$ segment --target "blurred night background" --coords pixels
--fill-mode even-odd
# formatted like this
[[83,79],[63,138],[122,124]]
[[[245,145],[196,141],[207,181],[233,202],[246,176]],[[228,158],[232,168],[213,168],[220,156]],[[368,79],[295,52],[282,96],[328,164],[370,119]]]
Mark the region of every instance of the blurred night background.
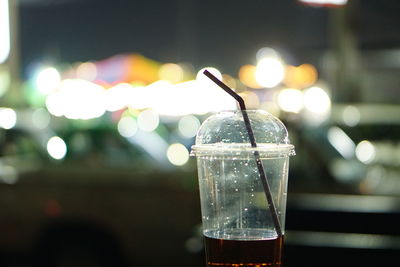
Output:
[[248,108],[265,110],[280,118],[286,125],[297,154],[290,162],[286,231],[283,266],[399,266],[400,234],[400,66],[400,1],[347,0],[250,0],[246,1],[176,0],[164,1],[90,0],[0,0],[0,266],[205,266],[202,240],[200,207],[195,159],[189,155],[198,127],[212,112],[237,108],[233,100],[199,74],[206,67],[222,79],[244,98]]

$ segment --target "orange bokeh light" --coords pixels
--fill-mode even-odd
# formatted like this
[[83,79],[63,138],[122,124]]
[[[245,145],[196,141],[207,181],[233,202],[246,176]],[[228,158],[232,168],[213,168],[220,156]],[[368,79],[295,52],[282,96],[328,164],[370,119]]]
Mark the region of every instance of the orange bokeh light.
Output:
[[318,76],[316,68],[313,65],[309,64],[303,64],[297,67],[295,66],[287,66],[286,71],[285,80],[284,78],[284,83],[287,87],[294,88],[304,88],[313,85],[317,80]]
[[247,65],[242,66],[239,70],[239,74],[238,72],[239,79],[243,84],[249,87],[257,89],[261,87],[256,80],[255,76],[256,70],[256,66],[247,64],[249,65]]

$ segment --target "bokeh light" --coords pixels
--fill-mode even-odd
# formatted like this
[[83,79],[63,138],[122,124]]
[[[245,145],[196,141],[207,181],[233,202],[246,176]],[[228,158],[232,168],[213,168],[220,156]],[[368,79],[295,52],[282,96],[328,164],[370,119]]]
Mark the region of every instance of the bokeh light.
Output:
[[76,70],[76,74],[77,78],[86,80],[91,81],[95,80],[97,75],[97,68],[95,64],[91,62],[84,62],[79,65]]
[[50,138],[47,143],[47,150],[50,156],[55,159],[58,160],[63,159],[65,156],[67,152],[67,146],[63,139],[57,136],[54,136]]
[[67,79],[62,81],[57,91],[47,96],[46,101],[46,106],[50,113],[55,116],[64,116],[70,119],[81,119],[86,120],[101,117],[105,112],[105,100],[103,87],[88,81],[80,79]]
[[180,65],[172,63],[166,63],[161,66],[159,70],[159,78],[162,80],[166,80],[172,83],[178,83],[183,81],[184,75],[184,71],[182,67]]
[[304,107],[310,112],[322,115],[328,114],[331,108],[331,101],[329,95],[322,88],[315,86],[305,90],[304,95]]
[[317,80],[318,76],[316,68],[313,65],[309,64],[303,64],[297,67],[295,66],[290,66],[290,65],[286,67],[286,71],[284,81],[283,81],[286,86],[293,88],[304,88],[313,85]]
[[112,112],[115,111],[120,110],[127,106],[128,105],[128,101],[131,93],[132,87],[130,84],[124,83],[120,83],[115,86],[110,88],[104,92],[105,102],[105,109]]
[[302,110],[303,106],[303,95],[301,91],[297,89],[287,88],[286,88],[279,91],[277,97],[277,102],[280,109],[287,112],[298,113]]
[[0,108],[0,127],[4,129],[9,129],[13,128],[16,124],[17,120],[17,115],[15,111],[13,109],[9,108]]
[[355,149],[356,146],[349,136],[341,129],[339,127],[333,126],[328,131],[328,140],[331,144],[344,158],[349,159],[353,158],[354,157]]
[[137,120],[138,127],[142,130],[148,132],[154,131],[158,126],[159,124],[159,117],[158,113],[151,109],[147,109],[139,113]]
[[50,115],[47,110],[43,108],[38,108],[40,109],[36,109],[32,114],[32,122],[34,126],[40,129],[44,129],[49,126],[50,122]]
[[170,145],[167,150],[167,157],[168,159],[171,163],[172,164],[176,166],[181,166],[187,163],[189,159],[189,152],[187,148],[183,145],[179,143],[175,143]]
[[200,126],[200,122],[198,118],[192,115],[188,115],[183,117],[179,120],[178,125],[179,133],[183,136],[187,138],[191,138],[195,136],[196,136],[198,129]]
[[10,30],[9,15],[9,11],[8,0],[4,1],[0,1],[0,54],[0,64],[1,64],[6,61],[9,55],[10,51]]
[[247,65],[243,65],[239,70],[238,76],[240,81],[245,85],[251,88],[256,88],[254,89],[261,88],[260,84],[256,81],[256,66],[248,64]]
[[39,70],[35,78],[35,85],[39,93],[44,94],[42,95],[47,95],[51,93],[56,90],[59,85],[60,85],[61,79],[60,72],[59,74],[58,70],[53,67],[50,67]]
[[362,140],[356,147],[356,155],[357,159],[366,164],[368,164],[372,162],[375,158],[375,148],[371,142],[366,140]]
[[350,105],[348,106],[346,106],[343,110],[342,117],[343,121],[346,125],[351,127],[355,126],[359,123],[361,118],[361,114],[358,108],[354,106]]
[[278,52],[274,49],[269,47],[263,47],[258,50],[256,54],[256,59],[259,61],[264,58],[278,58],[280,57]]
[[271,57],[265,57],[260,60],[257,65],[255,75],[257,83],[261,85],[262,87],[271,88],[275,87],[283,81],[285,74],[285,68],[283,62],[279,58]]
[[133,118],[129,116],[123,116],[119,121],[117,127],[119,132],[121,136],[128,138],[132,137],[136,134],[138,130],[138,126],[136,120]]
[[10,71],[9,70],[4,64],[4,66],[0,65],[0,97],[2,97],[8,90],[11,83]]

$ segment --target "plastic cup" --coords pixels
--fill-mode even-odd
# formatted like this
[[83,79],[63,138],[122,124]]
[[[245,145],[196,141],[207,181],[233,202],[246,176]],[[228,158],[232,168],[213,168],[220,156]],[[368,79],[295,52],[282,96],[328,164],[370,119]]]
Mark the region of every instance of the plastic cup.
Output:
[[[198,132],[195,144],[192,148],[192,153],[197,159],[203,232],[205,244],[207,266],[281,266],[281,260],[284,232],[289,156],[294,155],[294,147],[289,142],[287,130],[281,121],[265,111],[254,110],[244,111],[226,111],[217,113],[205,120]],[[278,217],[282,233],[277,232],[276,227],[266,195],[265,188],[260,178],[255,155],[262,161],[269,188],[274,204],[274,210]],[[251,147],[242,112],[247,112],[257,145],[257,147]]]

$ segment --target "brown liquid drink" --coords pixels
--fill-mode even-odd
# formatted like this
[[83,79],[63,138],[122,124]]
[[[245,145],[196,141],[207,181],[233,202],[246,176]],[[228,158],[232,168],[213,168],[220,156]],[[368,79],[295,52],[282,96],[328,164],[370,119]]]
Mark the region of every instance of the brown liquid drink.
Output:
[[228,267],[229,266],[233,267],[237,266],[250,267],[259,267],[264,266],[281,267],[281,260],[283,241],[283,237],[279,237],[274,239],[260,240],[231,240],[210,238],[205,235],[205,245],[207,266],[224,266]]

